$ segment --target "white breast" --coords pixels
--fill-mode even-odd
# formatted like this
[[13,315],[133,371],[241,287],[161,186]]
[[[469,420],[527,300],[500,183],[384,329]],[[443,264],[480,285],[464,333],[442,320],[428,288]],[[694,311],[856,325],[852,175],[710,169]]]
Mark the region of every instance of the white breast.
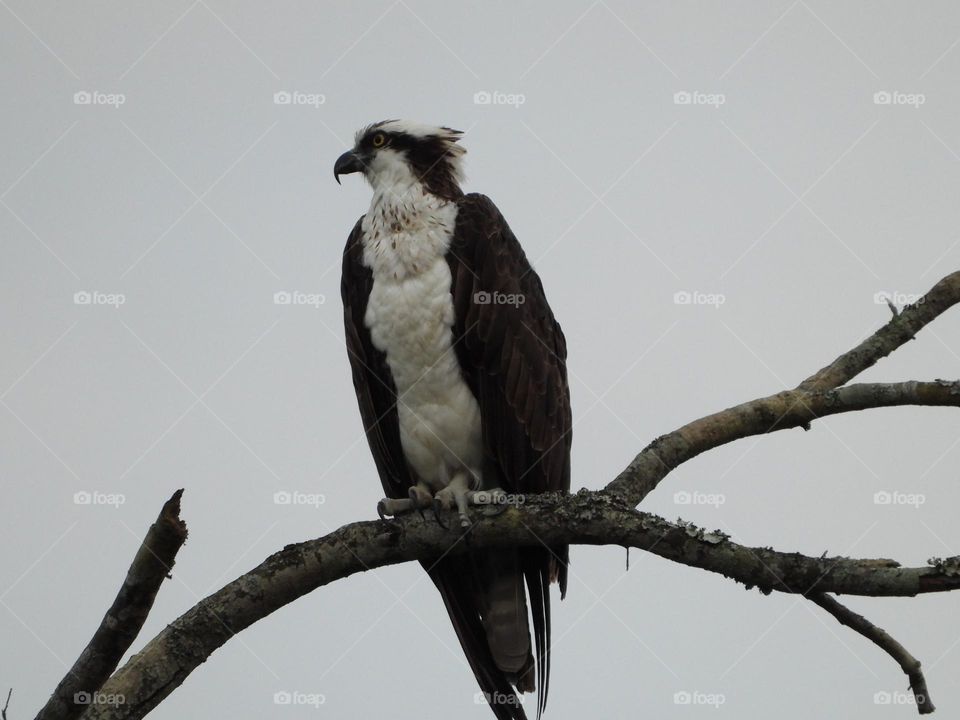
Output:
[[462,377],[456,354],[452,347],[454,312],[450,290],[452,277],[445,256],[454,229],[457,205],[421,192],[405,192],[401,203],[394,196],[377,194],[364,220],[364,264],[371,268],[374,280],[364,319],[375,347],[384,352],[397,388],[401,442],[408,461],[416,476],[436,490],[445,486],[454,472],[465,468],[479,477],[482,455],[482,440],[479,405]]

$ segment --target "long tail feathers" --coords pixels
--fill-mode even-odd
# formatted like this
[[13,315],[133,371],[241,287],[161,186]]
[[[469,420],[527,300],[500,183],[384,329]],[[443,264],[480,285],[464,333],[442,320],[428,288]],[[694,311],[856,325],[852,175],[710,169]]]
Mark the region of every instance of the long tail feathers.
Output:
[[[441,594],[459,640],[483,694],[498,720],[527,720],[517,692],[530,692],[539,687],[536,717],[540,717],[546,706],[549,687],[550,659],[550,601],[549,588],[551,581],[561,580],[561,589],[565,590],[566,552],[559,562],[547,548],[526,548],[513,554],[491,553],[446,558],[428,570]],[[528,597],[533,627],[532,639],[527,616]]]

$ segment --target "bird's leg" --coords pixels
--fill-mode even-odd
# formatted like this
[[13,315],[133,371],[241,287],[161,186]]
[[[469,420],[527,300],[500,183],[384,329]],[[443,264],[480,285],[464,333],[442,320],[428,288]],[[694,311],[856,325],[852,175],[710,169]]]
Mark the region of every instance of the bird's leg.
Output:
[[394,498],[382,498],[377,505],[377,511],[381,520],[386,520],[388,516],[396,516],[414,509],[413,501],[409,498],[396,499]]
[[471,474],[465,470],[460,470],[454,474],[447,486],[434,495],[434,509],[450,510],[455,506],[458,511],[461,527],[468,528],[471,524],[467,511],[469,504],[467,496],[471,492]]
[[413,504],[413,506],[420,514],[423,519],[423,509],[431,507],[432,503],[432,495],[428,486],[422,481],[418,481],[416,485],[411,486],[408,492],[409,497]]
[[411,487],[408,492],[409,498],[384,498],[377,504],[378,517],[385,520],[387,516],[394,516],[415,510],[419,510],[422,516],[422,509],[432,506],[432,498],[428,488],[421,481]]

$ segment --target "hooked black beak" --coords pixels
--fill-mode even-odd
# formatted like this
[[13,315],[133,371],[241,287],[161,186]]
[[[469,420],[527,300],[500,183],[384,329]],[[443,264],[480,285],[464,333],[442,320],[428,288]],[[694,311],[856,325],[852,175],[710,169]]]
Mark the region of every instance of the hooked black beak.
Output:
[[336,161],[334,167],[334,175],[338,184],[340,184],[339,175],[344,174],[349,174],[362,171],[364,167],[360,158],[353,150],[343,153]]

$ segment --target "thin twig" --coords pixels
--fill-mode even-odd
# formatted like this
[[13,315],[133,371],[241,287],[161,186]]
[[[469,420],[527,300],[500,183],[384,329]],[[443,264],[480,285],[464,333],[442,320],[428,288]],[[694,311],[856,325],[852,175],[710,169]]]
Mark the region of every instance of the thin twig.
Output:
[[946,276],[914,304],[906,306],[885,325],[858,345],[809,377],[799,385],[797,389],[814,390],[831,389],[843,385],[887,355],[915,337],[916,333],[948,309],[960,301],[960,270]]
[[908,677],[919,714],[928,714],[934,712],[935,708],[928,691],[925,678],[921,669],[921,663],[898,642],[885,631],[840,603],[834,598],[824,593],[809,594],[808,599],[830,613],[842,624],[854,630],[874,643],[892,657]]

